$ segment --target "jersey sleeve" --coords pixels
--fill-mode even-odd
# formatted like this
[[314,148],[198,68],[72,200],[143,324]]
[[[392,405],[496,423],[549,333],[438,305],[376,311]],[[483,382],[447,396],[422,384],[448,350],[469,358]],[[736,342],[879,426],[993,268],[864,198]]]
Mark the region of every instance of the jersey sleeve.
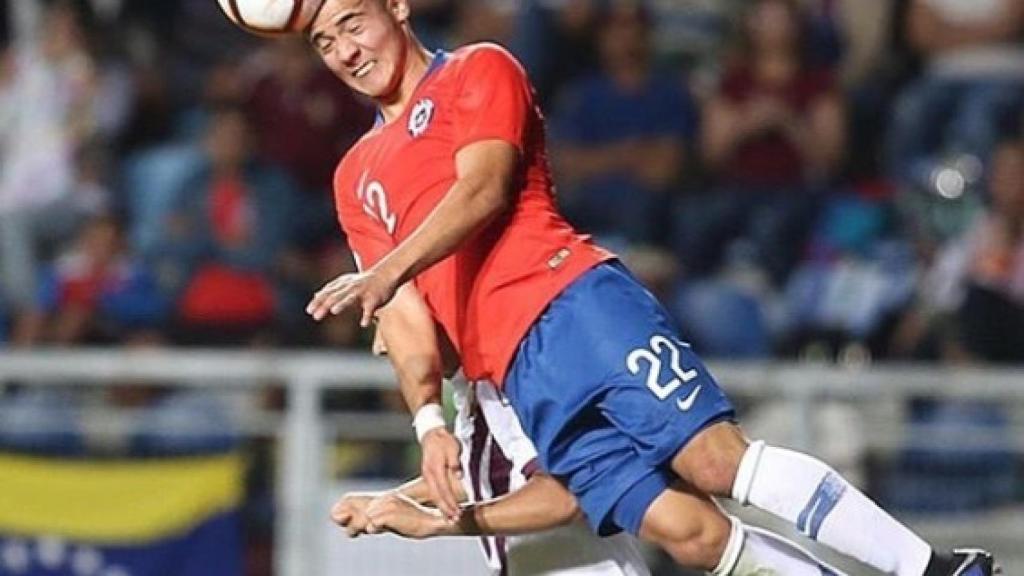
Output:
[[456,150],[475,142],[494,139],[509,142],[522,152],[525,150],[527,131],[535,107],[534,94],[524,69],[508,52],[497,46],[481,45],[466,55],[460,73],[460,87],[454,99],[455,146]]

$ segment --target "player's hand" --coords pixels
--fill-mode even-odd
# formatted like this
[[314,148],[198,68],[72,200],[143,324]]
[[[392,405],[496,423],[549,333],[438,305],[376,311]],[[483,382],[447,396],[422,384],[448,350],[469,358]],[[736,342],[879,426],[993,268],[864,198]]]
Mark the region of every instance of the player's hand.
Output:
[[457,439],[444,428],[440,427],[429,431],[423,437],[421,443],[422,454],[421,473],[430,490],[432,499],[444,516],[451,520],[459,518],[459,510],[457,493],[461,475],[460,451],[461,447]]
[[329,314],[338,315],[351,306],[361,308],[360,325],[365,328],[370,325],[376,311],[392,299],[397,288],[394,282],[379,270],[372,268],[364,272],[343,274],[327,284],[317,292],[306,307],[306,312],[319,322]]
[[388,531],[407,538],[422,539],[440,535],[451,523],[445,519],[439,511],[426,508],[416,503],[407,497],[399,493],[390,493],[372,501],[366,512],[370,521],[371,533],[379,531]]
[[367,510],[373,501],[383,495],[380,493],[354,492],[345,494],[332,508],[331,517],[334,522],[346,530],[348,536],[354,538],[366,533],[374,533],[375,529],[372,525]]

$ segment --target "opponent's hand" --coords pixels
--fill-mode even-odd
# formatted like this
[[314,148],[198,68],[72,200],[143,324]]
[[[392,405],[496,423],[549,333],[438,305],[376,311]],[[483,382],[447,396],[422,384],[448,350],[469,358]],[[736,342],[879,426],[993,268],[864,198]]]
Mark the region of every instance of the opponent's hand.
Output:
[[362,534],[374,532],[367,510],[375,499],[381,497],[383,493],[372,493],[366,492],[360,493],[355,492],[344,494],[331,509],[331,517],[334,522],[345,529],[349,537],[355,538]]
[[393,297],[397,288],[394,281],[374,267],[365,272],[343,274],[328,283],[316,293],[306,307],[306,312],[318,322],[329,314],[338,315],[348,308],[355,306],[361,309],[360,325],[365,328],[371,324],[375,312],[390,301]]
[[370,522],[370,534],[379,531],[388,531],[407,538],[422,539],[442,534],[452,523],[446,520],[439,511],[426,508],[419,505],[407,497],[399,493],[390,493],[372,501],[366,512]]
[[450,520],[459,518],[459,510],[457,492],[462,472],[460,458],[461,447],[457,439],[443,427],[438,427],[427,432],[423,437],[421,443],[422,454],[421,473],[430,490],[432,500],[436,503],[438,509]]

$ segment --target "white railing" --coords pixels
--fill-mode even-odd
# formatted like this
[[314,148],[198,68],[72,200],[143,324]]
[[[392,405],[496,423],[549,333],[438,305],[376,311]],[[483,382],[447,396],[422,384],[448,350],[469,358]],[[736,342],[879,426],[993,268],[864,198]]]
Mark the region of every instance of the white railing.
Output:
[[[279,507],[275,573],[284,576],[322,575],[323,540],[318,520],[324,518],[322,495],[328,480],[325,471],[328,430],[336,429],[344,439],[347,423],[322,412],[319,405],[324,390],[394,389],[394,378],[387,363],[366,354],[344,353],[238,352],[179,349],[140,351],[104,349],[0,351],[0,385],[12,381],[36,385],[103,385],[124,380],[161,382],[197,387],[258,389],[271,385],[282,385],[287,391],[286,409],[275,430],[283,448],[278,480]],[[859,405],[883,402],[900,402],[912,396],[1024,402],[1024,369],[957,368],[926,366],[881,366],[850,368],[786,363],[712,364],[711,368],[722,385],[734,396],[759,400],[784,400],[793,404],[793,444],[815,453],[817,442],[813,416],[815,404],[823,400],[842,400]],[[893,427],[878,426],[871,434],[876,439],[899,436]],[[1019,454],[1024,452],[1024,433],[1017,432],[1023,423],[1017,421],[1013,441]],[[358,434],[367,434],[364,418]]]

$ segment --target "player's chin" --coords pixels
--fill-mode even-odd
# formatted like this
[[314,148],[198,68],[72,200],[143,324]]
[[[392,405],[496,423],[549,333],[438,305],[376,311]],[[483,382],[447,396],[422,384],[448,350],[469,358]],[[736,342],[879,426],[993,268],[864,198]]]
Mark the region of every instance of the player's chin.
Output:
[[356,80],[348,83],[349,87],[354,91],[369,99],[376,100],[382,100],[386,98],[388,91],[386,87],[381,83],[370,81],[364,81]]

